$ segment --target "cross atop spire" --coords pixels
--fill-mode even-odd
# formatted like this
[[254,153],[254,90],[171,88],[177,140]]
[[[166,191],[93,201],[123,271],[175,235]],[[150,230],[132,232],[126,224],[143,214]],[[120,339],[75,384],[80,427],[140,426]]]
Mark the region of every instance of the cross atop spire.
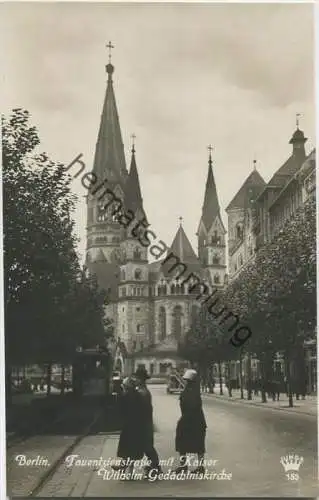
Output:
[[299,128],[299,119],[301,116],[301,114],[300,113],[296,113],[296,125],[298,130]]
[[132,147],[131,151],[134,155],[135,151],[135,142],[136,136],[134,133],[131,135],[132,143]]
[[111,58],[112,54],[111,51],[114,47],[114,44],[113,46],[111,41],[109,41],[109,42],[106,46],[107,49],[108,47],[109,51],[109,64],[111,64]]
[[212,152],[214,148],[213,148],[210,144],[207,148],[209,152],[209,163],[211,166],[212,162]]
[[182,216],[179,217],[180,225],[181,226],[182,226],[183,218]]
[[257,162],[256,157],[254,154],[253,165],[253,169],[255,172],[257,168],[256,167]]

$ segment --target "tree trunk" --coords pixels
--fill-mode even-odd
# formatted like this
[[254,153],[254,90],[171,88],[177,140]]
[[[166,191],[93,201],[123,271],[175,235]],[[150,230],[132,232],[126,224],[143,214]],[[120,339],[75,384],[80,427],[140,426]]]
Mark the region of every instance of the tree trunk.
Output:
[[292,370],[292,365],[289,353],[287,353],[286,358],[286,363],[287,383],[287,387],[289,403],[289,407],[293,407],[293,397]]
[[251,355],[252,354],[248,353],[247,364],[247,398],[248,400],[252,400],[252,376],[251,359]]
[[47,367],[47,381],[46,379],[47,385],[47,390],[46,392],[47,396],[50,396],[51,392],[51,385],[52,379],[51,381],[52,375],[52,365],[50,362]]
[[219,379],[220,391],[220,395],[223,395],[223,389],[222,374],[222,370],[221,363],[222,362],[218,361],[218,371]]
[[240,350],[239,359],[239,367],[240,371],[239,376],[240,387],[241,399],[244,399],[243,383],[242,370],[242,353]]
[[261,399],[262,403],[267,403],[267,399],[265,387],[266,383],[266,365],[265,367],[266,361],[265,357],[264,355],[260,361],[261,375]]
[[65,392],[65,366],[63,363],[61,366],[61,393],[59,393],[63,396]]

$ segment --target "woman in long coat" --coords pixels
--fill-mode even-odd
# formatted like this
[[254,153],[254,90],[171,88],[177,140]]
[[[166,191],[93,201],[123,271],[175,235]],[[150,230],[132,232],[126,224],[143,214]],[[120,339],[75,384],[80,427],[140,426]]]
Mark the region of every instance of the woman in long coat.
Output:
[[136,380],[132,378],[126,378],[123,382],[124,392],[119,403],[120,405],[121,431],[117,452],[117,455],[121,460],[120,464],[111,467],[115,470],[124,470],[128,468],[131,473],[133,471],[134,461],[142,459],[144,454],[143,437],[144,433],[143,424],[141,417],[143,410],[143,401],[139,393],[136,388]]
[[200,473],[204,473],[205,469],[202,465],[205,451],[206,422],[202,407],[202,402],[200,392],[200,385],[196,370],[187,370],[182,378],[186,381],[186,385],[180,397],[181,416],[177,424],[176,432],[175,447],[176,451],[180,454],[180,466],[175,470],[178,472],[187,470],[186,457],[187,454],[198,454],[198,467],[192,472]]

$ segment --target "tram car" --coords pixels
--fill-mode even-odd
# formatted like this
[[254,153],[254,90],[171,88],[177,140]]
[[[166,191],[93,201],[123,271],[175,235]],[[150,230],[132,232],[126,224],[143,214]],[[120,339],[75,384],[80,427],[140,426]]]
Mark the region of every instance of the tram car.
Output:
[[79,349],[76,353],[75,359],[73,365],[73,391],[75,395],[86,397],[85,396],[107,397],[111,394],[112,378],[112,359],[110,353],[106,350],[98,348],[92,349]]

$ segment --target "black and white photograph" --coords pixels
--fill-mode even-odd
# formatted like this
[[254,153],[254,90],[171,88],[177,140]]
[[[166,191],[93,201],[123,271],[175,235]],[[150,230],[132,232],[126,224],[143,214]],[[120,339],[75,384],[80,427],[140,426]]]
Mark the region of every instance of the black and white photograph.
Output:
[[3,442],[5,478],[2,486],[8,498],[168,498],[314,498],[318,496],[317,307],[316,196],[315,6],[311,3],[251,3],[5,2],[1,4],[2,87],[3,303]]

